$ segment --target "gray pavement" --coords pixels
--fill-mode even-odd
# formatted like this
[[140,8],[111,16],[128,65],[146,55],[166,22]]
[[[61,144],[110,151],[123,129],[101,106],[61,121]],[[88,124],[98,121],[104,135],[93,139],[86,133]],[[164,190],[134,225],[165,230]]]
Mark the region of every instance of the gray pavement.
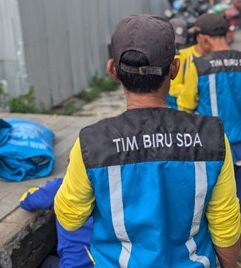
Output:
[[93,116],[101,119],[107,117],[115,116],[123,112],[126,108],[126,104],[123,92],[123,89],[120,87],[118,90],[110,92],[105,92],[101,94],[100,98],[88,104],[86,104],[82,107],[80,111],[74,113],[73,115],[76,116],[82,116],[86,117]]

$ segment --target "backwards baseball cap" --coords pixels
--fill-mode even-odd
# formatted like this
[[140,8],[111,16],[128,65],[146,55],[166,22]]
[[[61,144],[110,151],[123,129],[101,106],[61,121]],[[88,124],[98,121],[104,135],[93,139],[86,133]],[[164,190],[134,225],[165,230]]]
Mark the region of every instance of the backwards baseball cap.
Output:
[[176,44],[185,45],[187,40],[188,30],[187,24],[185,20],[180,18],[174,18],[170,20],[170,22],[172,25],[174,29],[175,33],[175,40]]
[[215,14],[204,14],[199,17],[194,25],[195,31],[197,33],[203,34],[211,36],[225,36],[227,33],[229,29],[229,27],[228,23],[222,16]]
[[[116,65],[118,65],[123,71],[134,74],[145,75],[157,75],[161,76],[163,73],[163,68],[168,67],[173,61],[175,54],[175,37],[173,28],[168,21],[159,17],[148,15],[132,15],[122,20],[118,25],[116,30],[112,36],[111,45],[111,53]],[[147,57],[150,66],[143,66],[139,67],[131,66],[121,63],[121,56],[128,51],[137,51],[143,53]]]

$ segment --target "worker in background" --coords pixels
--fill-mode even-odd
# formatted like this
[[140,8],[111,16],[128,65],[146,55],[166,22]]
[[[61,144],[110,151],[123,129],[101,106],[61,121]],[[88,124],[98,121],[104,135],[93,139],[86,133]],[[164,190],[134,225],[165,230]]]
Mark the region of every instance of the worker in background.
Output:
[[122,83],[127,101],[127,111],[116,117],[106,119],[82,129],[70,154],[70,162],[63,182],[55,198],[55,211],[59,222],[63,228],[71,232],[83,226],[93,213],[94,226],[91,244],[91,252],[95,261],[95,268],[145,268],[149,267],[168,268],[191,268],[216,267],[216,253],[223,268],[235,268],[240,248],[240,216],[231,154],[228,140],[225,136],[221,122],[218,118],[197,116],[167,108],[166,99],[171,79],[174,79],[178,71],[179,60],[175,58],[175,38],[173,29],[170,23],[163,19],[149,15],[134,15],[122,20],[112,36],[111,47],[113,58],[108,60],[107,69],[114,79],[118,80]]
[[[170,89],[168,97],[168,103],[169,107],[173,108],[178,109],[177,104],[177,98],[181,91],[191,83],[192,83],[192,78],[191,74],[193,71],[192,60],[193,62],[193,57],[197,57],[201,56],[203,52],[201,46],[197,43],[187,48],[179,49],[177,52],[176,59],[177,57],[180,61],[180,65],[179,72],[177,76],[171,83]],[[177,29],[182,28],[182,34],[183,32],[182,40],[187,39],[188,32],[186,29],[186,27],[180,19],[175,19],[174,24],[170,21],[173,25],[174,29]],[[177,40],[181,40],[181,36],[176,35]],[[193,29],[189,30],[193,32]]]
[[168,106],[176,109],[177,107],[176,100],[178,93],[180,89],[179,84],[183,83],[183,78],[181,74],[179,74],[184,72],[183,68],[185,68],[185,64],[183,64],[183,56],[181,56],[180,51],[186,45],[188,33],[187,23],[183,19],[179,18],[174,18],[170,20],[171,25],[172,24],[175,34],[176,54],[176,58],[180,60],[180,65],[179,72],[175,80],[171,82],[171,89],[170,89],[167,101],[168,102]]
[[175,42],[177,51],[179,54],[179,50],[185,47],[187,42],[188,32],[187,22],[184,19],[180,18],[174,18],[170,20],[171,25],[172,24],[175,34]]
[[196,23],[196,27],[198,31],[197,41],[202,49],[204,56],[200,58],[194,58],[192,65],[193,70],[189,77],[191,81],[178,97],[178,105],[180,109],[204,115],[217,116],[223,121],[225,131],[231,144],[232,151],[235,165],[236,178],[238,197],[241,198],[241,92],[240,88],[241,82],[241,52],[237,51],[231,50],[227,42],[226,37],[228,29],[228,24],[224,18],[214,14],[206,14],[199,17]]

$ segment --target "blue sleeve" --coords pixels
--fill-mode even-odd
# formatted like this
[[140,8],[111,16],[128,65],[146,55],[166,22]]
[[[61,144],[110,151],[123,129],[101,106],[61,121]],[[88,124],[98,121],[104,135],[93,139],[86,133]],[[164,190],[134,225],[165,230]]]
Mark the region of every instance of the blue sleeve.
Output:
[[20,207],[28,211],[45,210],[49,209],[53,207],[54,199],[57,192],[63,181],[63,179],[56,179],[50,182],[49,182],[44,186],[40,188],[36,191],[33,193],[28,193],[25,199],[21,201],[20,202]]
[[91,217],[82,227],[75,231],[67,231],[60,225],[58,221],[57,222],[58,250],[57,248],[60,259],[60,268],[68,267],[75,268],[92,268],[93,264],[88,255],[86,248],[89,249],[91,239],[93,224],[93,218]]

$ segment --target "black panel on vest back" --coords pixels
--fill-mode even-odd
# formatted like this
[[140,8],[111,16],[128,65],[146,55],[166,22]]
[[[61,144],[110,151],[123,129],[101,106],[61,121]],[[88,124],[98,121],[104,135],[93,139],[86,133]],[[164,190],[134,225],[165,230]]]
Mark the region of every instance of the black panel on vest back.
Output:
[[208,161],[223,160],[225,153],[224,133],[222,125],[219,119],[215,118],[198,116],[176,111],[171,109],[150,108],[148,109],[140,109],[130,110],[117,117],[106,119],[83,129],[80,133],[80,141],[84,161],[87,168],[117,165],[125,163],[131,163],[169,160],[170,161]]
[[198,58],[194,57],[194,62],[197,67],[198,73],[199,76],[203,75],[207,75],[219,72],[241,72],[241,52],[239,51],[230,50],[226,51],[219,51],[210,53],[202,57]]

